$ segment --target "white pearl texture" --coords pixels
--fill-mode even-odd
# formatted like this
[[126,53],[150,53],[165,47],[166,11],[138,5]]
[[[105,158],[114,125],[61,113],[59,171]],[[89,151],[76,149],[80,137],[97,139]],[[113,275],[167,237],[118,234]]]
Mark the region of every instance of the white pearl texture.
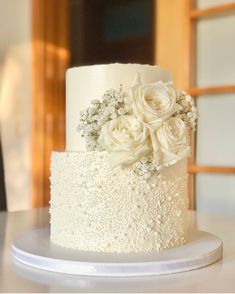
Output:
[[51,242],[64,247],[87,251],[127,253],[136,252],[152,252],[183,245],[187,240],[187,210],[188,206],[187,189],[187,160],[184,159],[171,166],[161,170],[161,178],[157,174],[147,179],[135,174],[133,166],[111,168],[108,152],[52,152],[51,161]]

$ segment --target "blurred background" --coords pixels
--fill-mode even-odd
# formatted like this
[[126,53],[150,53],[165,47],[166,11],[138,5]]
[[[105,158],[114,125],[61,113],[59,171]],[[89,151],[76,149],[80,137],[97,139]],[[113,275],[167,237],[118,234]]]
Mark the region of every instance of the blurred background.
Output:
[[235,1],[223,0],[0,0],[0,210],[15,211],[48,205],[50,197],[49,175],[50,154],[52,150],[65,150],[65,72],[68,67],[89,64],[119,62],[158,64],[172,72],[175,86],[189,92],[195,99],[199,112],[197,136],[192,136],[192,156],[188,163],[190,209],[196,209],[201,212],[235,215]]

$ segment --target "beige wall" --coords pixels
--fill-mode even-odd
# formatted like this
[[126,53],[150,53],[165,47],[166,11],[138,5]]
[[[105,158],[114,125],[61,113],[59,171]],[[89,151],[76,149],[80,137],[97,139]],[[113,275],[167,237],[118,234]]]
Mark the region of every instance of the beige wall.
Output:
[[0,17],[1,21],[0,32],[0,127],[3,152],[7,199],[7,206],[10,211],[25,209],[31,207],[31,106],[31,0],[8,0],[6,1],[0,0]]

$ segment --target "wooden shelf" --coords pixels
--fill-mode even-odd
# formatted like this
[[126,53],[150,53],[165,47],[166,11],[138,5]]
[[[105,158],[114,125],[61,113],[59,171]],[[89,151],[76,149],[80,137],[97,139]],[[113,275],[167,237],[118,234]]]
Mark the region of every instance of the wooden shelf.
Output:
[[195,19],[212,16],[216,14],[217,14],[234,10],[235,12],[235,3],[227,3],[229,4],[224,4],[209,8],[199,9],[194,9],[190,11],[189,15],[191,19]]
[[205,166],[193,165],[189,165],[188,167],[188,171],[190,174],[203,173],[210,173],[227,174],[235,174],[235,167],[230,167],[212,166]]
[[188,93],[192,96],[196,96],[208,94],[212,94],[229,93],[234,92],[235,94],[235,85],[225,85],[225,86],[207,87],[200,88],[198,87],[192,87],[188,89]]

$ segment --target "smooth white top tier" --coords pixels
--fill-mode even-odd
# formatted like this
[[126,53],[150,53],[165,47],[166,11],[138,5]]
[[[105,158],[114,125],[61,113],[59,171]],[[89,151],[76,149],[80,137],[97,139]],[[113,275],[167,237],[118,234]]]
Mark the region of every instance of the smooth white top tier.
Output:
[[114,63],[116,64],[98,65],[86,66],[70,68],[66,73],[66,151],[86,151],[84,140],[77,131],[77,127],[79,123],[80,111],[88,107],[93,99],[100,99],[105,92],[110,89],[119,89],[121,83],[124,89],[131,87],[139,73],[143,83],[152,83],[160,80],[165,81],[171,80],[171,74],[167,71],[162,69],[158,66],[143,65],[137,64],[122,64]]

